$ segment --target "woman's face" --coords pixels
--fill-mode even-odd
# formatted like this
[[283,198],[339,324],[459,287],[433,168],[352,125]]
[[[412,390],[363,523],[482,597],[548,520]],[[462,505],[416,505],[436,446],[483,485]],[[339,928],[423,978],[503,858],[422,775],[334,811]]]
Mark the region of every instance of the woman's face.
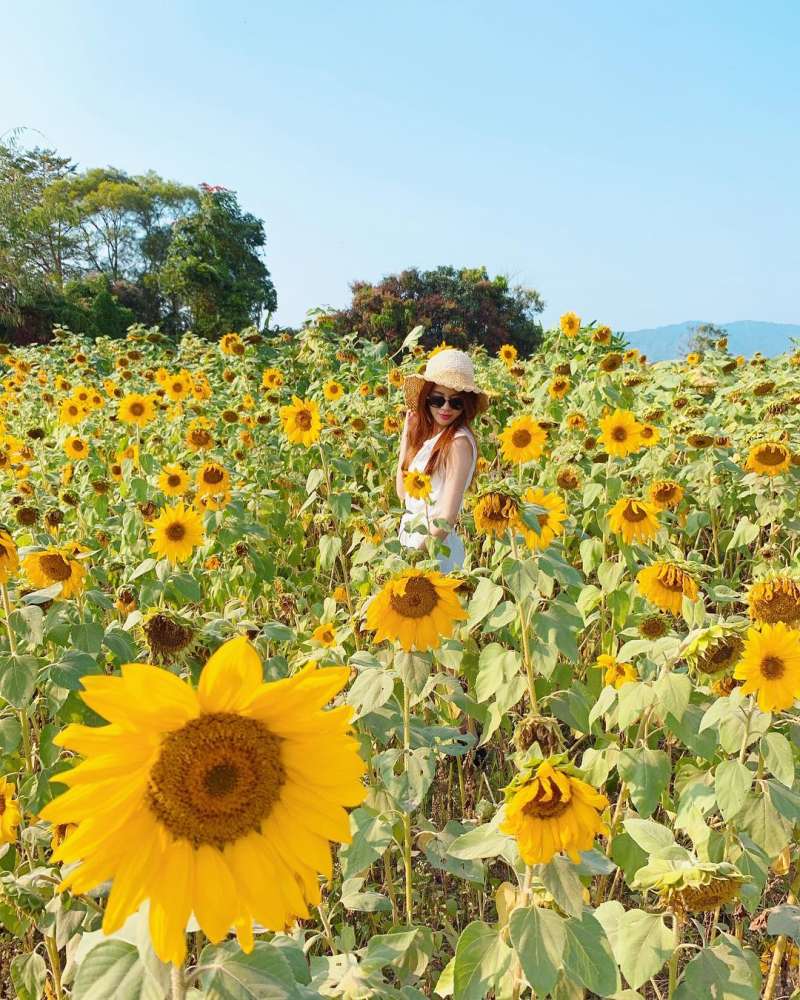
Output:
[[[463,412],[463,408],[457,409],[450,403],[450,399],[462,399],[464,394],[436,383],[428,397],[428,409],[436,425],[443,428],[454,422]],[[439,401],[439,397],[444,399],[443,405],[439,407],[432,405],[431,400]]]

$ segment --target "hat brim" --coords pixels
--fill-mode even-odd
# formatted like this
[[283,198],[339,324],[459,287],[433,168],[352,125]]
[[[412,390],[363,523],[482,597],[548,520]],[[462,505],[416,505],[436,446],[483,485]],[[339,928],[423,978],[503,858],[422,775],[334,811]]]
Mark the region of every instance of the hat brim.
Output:
[[[411,374],[404,379],[403,388],[404,397],[409,408],[416,411],[418,407],[419,397],[426,380],[422,374]],[[459,392],[470,392],[478,397],[477,412],[484,412],[488,409],[490,400],[489,394],[475,386],[451,386],[445,381],[438,383]]]

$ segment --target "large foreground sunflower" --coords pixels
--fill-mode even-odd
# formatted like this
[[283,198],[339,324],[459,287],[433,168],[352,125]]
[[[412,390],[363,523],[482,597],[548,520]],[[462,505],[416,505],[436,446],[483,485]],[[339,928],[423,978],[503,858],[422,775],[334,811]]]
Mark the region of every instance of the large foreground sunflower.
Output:
[[461,581],[434,571],[424,571],[412,568],[404,571],[391,578],[369,603],[366,615],[366,628],[375,631],[375,643],[386,639],[398,641],[407,652],[412,648],[421,651],[437,648],[443,638],[450,637],[457,621],[464,620],[468,617],[455,592]]
[[767,624],[752,627],[748,630],[742,655],[734,670],[734,678],[744,681],[741,689],[744,694],[756,694],[759,707],[763,712],[788,709],[800,695],[800,632],[778,621],[775,625]]
[[18,801],[14,798],[15,790],[15,785],[4,777],[0,781],[0,844],[12,843],[16,840],[17,828],[21,820],[21,813]]
[[638,589],[652,603],[663,610],[679,615],[682,608],[682,601],[684,596],[693,601],[698,597],[698,587],[692,576],[676,563],[669,561],[657,561],[639,571],[637,578]]
[[321,427],[321,421],[318,406],[314,400],[303,400],[296,396],[292,396],[292,404],[280,407],[279,412],[283,430],[290,443],[302,444],[308,447],[315,443],[319,436]]
[[264,684],[260,657],[244,637],[226,642],[205,664],[196,690],[170,673],[149,664],[124,664],[121,677],[84,677],[83,700],[110,723],[102,728],[71,724],[55,740],[86,758],[72,770],[58,776],[70,789],[47,805],[41,817],[54,824],[77,823],[53,856],[57,862],[81,862],[67,874],[59,888],[81,893],[112,879],[102,930],[112,934],[147,898],[153,948],[161,960],[181,964],[186,954],[185,929],[192,912],[211,942],[221,941],[234,927],[243,951],[253,950],[253,921],[279,932],[321,900],[318,873],[329,879],[332,874],[329,841],[350,842],[350,826],[345,807],[360,804],[366,792],[361,780],[365,767],[349,727],[352,710],[349,706],[323,712],[323,707],[347,683],[348,668],[317,669],[310,664],[290,679]]
[[35,587],[44,589],[59,583],[63,586],[59,596],[65,598],[73,597],[80,592],[83,586],[85,574],[84,564],[74,558],[75,552],[68,547],[51,547],[28,554],[23,561],[23,568],[29,580]]
[[621,497],[608,512],[609,525],[612,531],[623,536],[624,541],[628,544],[635,542],[645,542],[655,537],[658,533],[660,526],[657,510],[653,504],[634,497]]
[[527,864],[548,863],[556,853],[566,852],[576,864],[580,859],[579,852],[591,850],[596,835],[609,833],[598,813],[609,805],[606,797],[573,774],[573,769],[555,757],[544,761],[536,761],[517,776],[505,790],[505,816],[499,829],[517,840],[520,855]]
[[539,458],[542,452],[547,436],[537,421],[528,416],[523,416],[510,423],[500,435],[503,459],[511,461],[520,464]]
[[185,507],[181,501],[173,506],[165,509],[158,518],[154,520],[150,528],[152,536],[152,549],[157,555],[166,557],[174,564],[190,557],[195,547],[203,542],[204,534],[202,521],[200,515],[190,508]]
[[523,529],[524,537],[529,548],[535,551],[547,548],[555,538],[564,533],[564,525],[567,515],[565,500],[557,494],[547,492],[537,487],[531,487],[522,496],[523,503],[532,504],[544,509],[544,513],[537,513],[536,517],[539,525],[538,533],[532,529]]
[[612,413],[599,419],[599,424],[601,431],[601,441],[608,454],[618,457],[624,457],[633,452],[638,451],[641,447],[641,426],[631,411],[617,409]]

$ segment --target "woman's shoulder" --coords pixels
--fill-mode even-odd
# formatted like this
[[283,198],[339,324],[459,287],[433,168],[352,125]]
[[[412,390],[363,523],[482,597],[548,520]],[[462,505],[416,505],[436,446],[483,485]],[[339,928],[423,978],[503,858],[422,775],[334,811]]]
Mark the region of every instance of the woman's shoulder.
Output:
[[475,442],[475,436],[471,429],[463,425],[455,431],[454,438],[461,437],[466,437]]

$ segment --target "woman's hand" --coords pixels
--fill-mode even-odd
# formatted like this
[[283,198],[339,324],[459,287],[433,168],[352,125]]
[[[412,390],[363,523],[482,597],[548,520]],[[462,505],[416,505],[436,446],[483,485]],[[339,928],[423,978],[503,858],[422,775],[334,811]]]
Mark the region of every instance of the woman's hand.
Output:
[[406,413],[404,424],[401,437],[401,446],[400,451],[401,459],[405,457],[409,441],[409,436],[416,426],[418,421],[418,416],[416,412],[409,409]]

